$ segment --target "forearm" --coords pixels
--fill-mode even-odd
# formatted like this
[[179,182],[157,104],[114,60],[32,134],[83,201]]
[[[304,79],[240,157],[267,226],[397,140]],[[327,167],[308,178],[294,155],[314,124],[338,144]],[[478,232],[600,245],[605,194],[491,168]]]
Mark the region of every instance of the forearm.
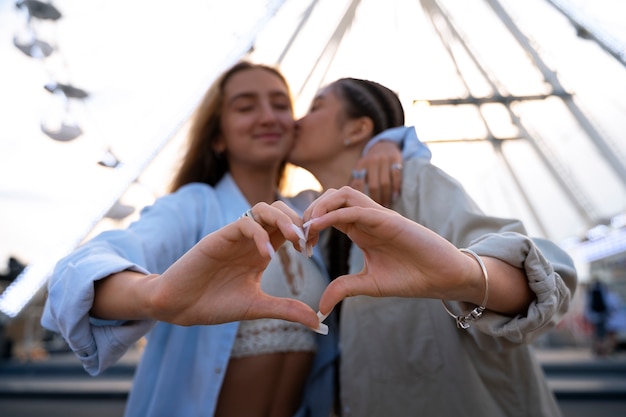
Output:
[[94,299],[92,307],[90,311],[90,315],[96,318],[107,320],[142,320],[153,319],[149,301],[152,287],[159,275],[146,275],[138,272],[130,271],[123,271],[111,275],[98,281],[94,282]]
[[486,309],[505,315],[512,316],[525,313],[530,303],[535,297],[530,288],[524,271],[496,258],[485,256],[480,256],[487,273],[487,278],[476,258],[470,253],[463,252],[465,260],[457,252],[453,255],[463,259],[462,269],[463,273],[458,281],[451,276],[441,298],[448,300],[455,300],[470,303],[478,306],[482,306],[487,295]]
[[[519,314],[525,314],[530,303],[535,299],[535,295],[529,287],[527,278],[523,270],[510,265],[498,259],[489,257],[481,257],[488,272],[489,280],[489,292],[488,296],[487,309],[503,314],[513,316]],[[484,279],[479,267],[480,279]]]

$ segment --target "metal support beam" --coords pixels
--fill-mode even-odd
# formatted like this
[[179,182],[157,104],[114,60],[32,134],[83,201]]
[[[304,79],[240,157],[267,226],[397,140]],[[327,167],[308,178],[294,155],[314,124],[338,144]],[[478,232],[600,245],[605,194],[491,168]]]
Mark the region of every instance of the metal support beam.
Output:
[[509,105],[514,102],[541,100],[555,96],[563,98],[571,97],[571,94],[566,92],[556,92],[549,94],[523,95],[505,95],[495,94],[485,97],[477,97],[470,95],[466,97],[459,98],[424,100],[413,100],[413,104],[426,101],[429,105],[467,105],[498,104]]
[[[603,157],[621,180],[626,187],[626,164],[617,147],[612,144],[609,139],[603,136],[575,102],[571,95],[561,97],[568,109],[599,151]],[[550,69],[533,47],[527,36],[523,34],[506,11],[504,9],[498,0],[485,0],[490,6],[509,30],[526,53],[527,52],[543,76],[546,82],[552,87],[553,91],[564,91],[564,87],[561,84],[555,72]]]
[[[440,5],[438,0],[421,0],[424,9],[430,17],[432,25],[452,59],[456,63],[452,46],[453,41],[458,43],[476,66],[494,92],[492,96],[484,99],[469,96],[460,99],[461,104],[475,104],[480,106],[482,99],[486,102],[500,102],[504,104],[514,125],[518,127],[521,136],[531,144],[547,169],[568,197],[572,205],[587,222],[591,224],[596,220],[595,210],[589,200],[574,181],[572,177],[543,140],[536,133],[532,135],[511,107],[512,102],[516,101],[511,98],[507,99],[500,91],[498,78],[477,58],[478,54],[474,53],[470,44],[458,31],[448,12]],[[503,22],[518,42],[531,57],[552,89],[551,93],[544,96],[527,96],[530,100],[551,97],[559,97],[566,102],[572,102],[571,95],[567,93],[558,80],[555,73],[549,70],[513,21],[496,0],[486,0],[496,14]],[[467,84],[457,63],[457,72],[462,81]],[[520,193],[524,194],[524,190],[520,188]],[[540,224],[539,217],[535,220]],[[493,142],[493,146],[500,146]],[[466,86],[467,91],[471,90]]]
[[568,19],[575,28],[579,36],[585,39],[589,39],[597,44],[604,50],[626,67],[626,45],[616,39],[609,33],[593,25],[586,19],[584,14],[580,13],[565,2],[561,0],[545,0]]

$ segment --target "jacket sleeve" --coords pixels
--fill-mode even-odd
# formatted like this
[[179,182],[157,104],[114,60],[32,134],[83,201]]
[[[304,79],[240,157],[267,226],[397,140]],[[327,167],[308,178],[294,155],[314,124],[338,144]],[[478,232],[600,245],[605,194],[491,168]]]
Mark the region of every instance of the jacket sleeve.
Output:
[[[499,348],[530,342],[554,327],[568,310],[577,282],[577,274],[572,260],[566,252],[548,240],[528,237],[523,225],[519,220],[494,217],[485,215],[457,181],[438,168],[423,160],[405,161],[405,172],[400,211],[448,240],[459,248],[470,248],[479,255],[494,257],[524,270],[528,279],[529,286],[536,296],[525,314],[512,317],[486,311],[480,319],[472,323],[469,331],[481,345]],[[476,306],[461,303],[450,303],[457,312],[468,312]]]
[[[486,311],[484,316],[473,324],[477,330],[495,336],[513,344],[530,343],[549,330],[555,327],[567,312],[577,284],[577,274],[572,259],[554,243],[544,239],[531,238],[519,233],[508,232],[499,234],[489,234],[473,242],[470,246],[477,254],[497,258],[525,271],[530,289],[535,293],[535,297],[524,314],[512,317]],[[465,311],[474,307],[464,306]]]
[[154,326],[154,321],[118,321],[98,320],[88,315],[94,300],[94,282],[115,273],[128,270],[144,273],[161,273],[200,239],[201,229],[195,219],[201,219],[208,208],[205,204],[206,194],[198,193],[198,187],[189,186],[174,194],[163,197],[142,211],[140,219],[124,230],[114,230],[105,232],[79,247],[57,264],[48,282],[48,297],[45,304],[41,322],[45,328],[61,334],[82,363],[86,371],[94,376],[115,363],[128,349]]
[[362,155],[366,155],[373,145],[383,140],[391,141],[397,144],[402,151],[404,161],[405,160],[416,158],[420,158],[430,160],[432,155],[430,149],[422,142],[418,138],[415,128],[412,126],[399,126],[401,127],[390,128],[374,136],[367,144],[363,150]]

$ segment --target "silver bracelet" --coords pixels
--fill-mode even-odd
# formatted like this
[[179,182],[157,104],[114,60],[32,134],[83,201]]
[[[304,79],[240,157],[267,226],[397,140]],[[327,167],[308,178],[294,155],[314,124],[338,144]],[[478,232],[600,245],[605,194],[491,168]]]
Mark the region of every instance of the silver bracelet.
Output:
[[485,291],[483,300],[480,306],[473,309],[470,313],[465,316],[458,316],[451,312],[443,298],[441,301],[447,313],[456,320],[457,327],[463,329],[467,329],[470,327],[470,323],[479,319],[485,310],[488,299],[488,295],[489,283],[487,270],[480,256],[470,249],[459,249],[461,252],[469,254],[473,256],[479,264],[483,273],[485,284]]

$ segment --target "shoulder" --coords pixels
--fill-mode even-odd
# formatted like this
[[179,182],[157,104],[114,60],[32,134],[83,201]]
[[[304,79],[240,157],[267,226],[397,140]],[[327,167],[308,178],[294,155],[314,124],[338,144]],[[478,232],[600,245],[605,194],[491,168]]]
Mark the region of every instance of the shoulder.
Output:
[[155,202],[154,206],[167,205],[175,205],[179,207],[183,204],[189,205],[202,204],[212,200],[216,200],[216,193],[214,188],[204,183],[191,183],[183,186],[173,192],[164,195],[158,198]]
[[191,198],[200,196],[201,197],[211,196],[215,195],[215,189],[209,185],[204,183],[199,183],[190,183],[183,186],[171,194],[180,198],[185,197]]
[[402,194],[409,196],[414,199],[417,195],[424,196],[437,200],[445,195],[453,194],[466,195],[465,190],[461,183],[456,179],[439,167],[433,164],[429,160],[422,158],[414,158],[403,162]]
[[172,192],[164,195],[157,198],[154,203],[142,209],[141,214],[141,220],[144,222],[148,221],[163,222],[164,220],[177,222],[177,224],[190,224],[207,218],[207,213],[214,213],[216,216],[220,209],[219,200],[216,195],[215,189],[207,184],[199,183],[190,183]]
[[430,162],[430,160],[423,158],[413,158],[403,162],[403,177],[413,178],[417,177],[426,180],[432,180],[437,178],[443,181],[447,181],[455,183],[459,182],[444,170]]

